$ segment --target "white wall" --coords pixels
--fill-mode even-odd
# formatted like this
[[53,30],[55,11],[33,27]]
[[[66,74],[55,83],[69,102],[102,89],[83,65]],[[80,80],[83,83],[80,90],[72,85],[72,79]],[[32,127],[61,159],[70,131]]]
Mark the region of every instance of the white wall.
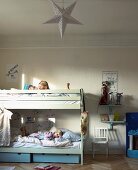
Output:
[[[25,75],[26,83],[32,83],[33,78],[37,78],[41,80],[47,80],[51,85],[52,83],[51,89],[53,87],[61,89],[62,88],[66,88],[66,83],[69,82],[71,83],[71,88],[83,88],[86,94],[85,96],[86,102],[86,108],[89,112],[89,138],[87,142],[87,147],[85,148],[87,151],[91,151],[91,146],[92,130],[93,126],[98,125],[103,126],[107,126],[109,125],[100,122],[100,113],[97,113],[97,109],[101,86],[102,78],[102,71],[118,71],[119,76],[118,87],[118,91],[123,93],[123,105],[119,111],[123,115],[129,111],[138,111],[137,101],[138,103],[138,93],[137,88],[138,80],[137,76],[138,72],[138,65],[137,67],[138,59],[138,48],[41,48],[31,48],[25,49],[0,49],[0,56],[1,60],[0,65],[0,89],[9,89],[12,87],[17,88],[21,88],[21,74],[24,73]],[[122,125],[114,126],[114,129],[118,130],[116,131],[118,139],[110,144],[110,151],[113,153],[125,152],[125,126]],[[19,78],[17,82],[7,82],[6,75],[6,68],[8,64],[19,64],[20,69]],[[69,124],[76,121],[79,123],[79,118],[72,114],[68,116],[68,121],[71,117]],[[60,126],[62,126],[62,119],[64,119],[60,116]],[[70,126],[75,128],[76,124],[74,123]]]

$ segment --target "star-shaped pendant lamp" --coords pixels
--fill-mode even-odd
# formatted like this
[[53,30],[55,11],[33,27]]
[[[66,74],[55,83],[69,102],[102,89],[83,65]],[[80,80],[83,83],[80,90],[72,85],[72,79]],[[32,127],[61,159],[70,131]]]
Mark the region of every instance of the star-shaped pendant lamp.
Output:
[[47,21],[42,24],[44,24],[58,23],[58,25],[61,37],[62,38],[64,34],[66,27],[67,24],[78,24],[82,25],[79,21],[72,17],[71,14],[76,4],[76,2],[75,2],[68,7],[64,9],[64,6],[63,8],[59,7],[56,3],[51,0],[53,7],[55,15],[54,17]]

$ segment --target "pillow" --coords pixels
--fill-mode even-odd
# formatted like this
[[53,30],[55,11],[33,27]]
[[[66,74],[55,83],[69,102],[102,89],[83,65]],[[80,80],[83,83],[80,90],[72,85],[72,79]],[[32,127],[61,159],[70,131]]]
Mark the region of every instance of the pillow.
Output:
[[71,141],[72,142],[76,142],[81,140],[81,139],[80,135],[77,134],[69,130],[65,132],[62,137],[65,139],[67,139]]
[[58,128],[64,133],[71,130],[64,128],[63,128]]

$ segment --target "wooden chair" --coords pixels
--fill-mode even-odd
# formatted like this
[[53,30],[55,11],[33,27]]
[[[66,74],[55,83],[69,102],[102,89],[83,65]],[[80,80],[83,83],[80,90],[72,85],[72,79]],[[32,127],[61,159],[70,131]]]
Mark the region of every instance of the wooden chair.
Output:
[[96,150],[98,147],[100,148],[99,144],[100,145],[105,145],[106,147],[105,146],[106,151],[106,155],[108,158],[109,152],[108,140],[108,136],[109,132],[108,134],[108,128],[99,127],[95,127],[93,130],[93,135],[92,148],[93,158],[94,158]]

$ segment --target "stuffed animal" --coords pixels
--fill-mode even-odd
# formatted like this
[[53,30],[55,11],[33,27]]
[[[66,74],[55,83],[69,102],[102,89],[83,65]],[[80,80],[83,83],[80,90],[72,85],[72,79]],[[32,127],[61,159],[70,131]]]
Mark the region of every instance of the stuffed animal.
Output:
[[53,138],[53,132],[45,132],[44,137],[46,139],[52,140]]
[[81,115],[81,133],[84,135],[86,135],[88,126],[88,112],[86,111],[84,112],[82,112]]
[[103,82],[102,83],[101,96],[99,103],[101,105],[105,105],[109,104],[109,94],[110,86],[110,82],[106,81],[105,81]]

